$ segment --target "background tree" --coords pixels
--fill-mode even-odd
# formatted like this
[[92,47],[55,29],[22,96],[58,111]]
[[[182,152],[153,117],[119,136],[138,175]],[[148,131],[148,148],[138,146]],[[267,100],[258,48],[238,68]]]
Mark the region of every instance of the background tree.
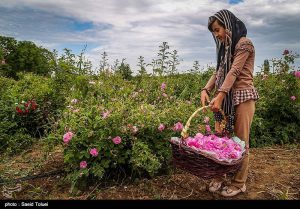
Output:
[[87,44],[85,44],[84,47],[81,52],[78,56],[78,60],[76,64],[78,69],[78,74],[91,74],[92,72],[91,70],[92,66],[91,61],[88,60],[84,55],[85,51],[87,47]]
[[2,59],[6,59],[4,60],[9,61],[10,59],[10,55],[16,50],[17,46],[17,42],[14,38],[10,37],[0,36],[0,47],[2,54]]
[[[1,63],[0,64],[5,64],[3,63],[4,61],[4,53],[2,47],[0,47],[0,61]],[[2,63],[2,61],[3,61],[3,62]]]
[[263,69],[263,73],[265,74],[269,74],[270,72],[270,67],[269,60],[265,59],[267,60],[264,60]]
[[163,42],[162,45],[159,46],[158,61],[158,65],[159,63],[160,68],[156,70],[159,75],[162,75],[166,70],[168,64],[168,60],[170,52],[168,52],[169,46],[167,42]]
[[51,52],[46,49],[41,47],[37,47],[33,42],[27,41],[20,41],[22,42],[18,42],[16,49],[12,54],[12,61],[8,62],[14,71],[33,72],[33,73],[46,75],[49,71],[49,65],[51,57]]
[[58,68],[59,72],[65,72],[71,74],[76,74],[76,68],[77,68],[75,64],[76,64],[76,55],[72,53],[72,50],[66,48],[63,50],[63,54],[59,57],[58,62]]
[[140,67],[138,71],[138,74],[142,76],[146,75],[147,73],[145,66],[147,64],[144,62],[144,58],[143,56],[139,56],[138,58],[138,62],[139,63],[136,65]]
[[145,66],[151,66],[152,70],[152,75],[154,76],[156,74],[156,70],[158,65],[158,61],[154,59],[152,59],[151,63],[149,63]]
[[12,70],[11,66],[5,63],[2,63],[1,61],[0,66],[0,76],[13,78],[16,79],[17,79],[17,75],[15,71]]
[[200,66],[199,61],[194,61],[193,66],[189,71],[191,73],[195,73],[200,72]]
[[174,75],[176,72],[177,74],[177,70],[176,66],[178,66],[180,64],[179,59],[179,57],[177,53],[178,53],[177,50],[173,50],[172,54],[171,52],[170,55],[171,56],[169,62],[168,61],[169,66],[169,74]]
[[133,72],[131,70],[129,64],[125,63],[125,60],[127,59],[123,58],[121,64],[118,68],[116,72],[116,73],[121,75],[123,79],[127,80],[131,80],[133,76],[132,75]]
[[58,51],[55,49],[53,50],[51,55],[52,55],[50,60],[49,63],[50,70],[50,74],[57,73],[58,69]]
[[[42,47],[38,47],[37,45],[30,41],[17,41],[13,38],[0,36],[0,45],[2,56],[2,60],[3,58],[8,66],[4,68],[15,74],[10,76],[15,77],[16,73],[21,71],[26,72],[32,72],[36,74],[46,75],[49,74],[50,68],[50,64],[52,53],[48,50]],[[1,67],[2,71],[5,70]],[[7,74],[10,75],[10,73]]]
[[114,62],[114,63],[112,67],[113,72],[115,72],[118,68],[119,64],[119,60],[117,58]]
[[7,42],[11,39],[5,39],[5,37],[0,37],[0,76],[8,77],[17,78],[16,74],[17,73],[13,71],[10,65],[8,65],[6,61],[7,57],[9,54],[7,48]]
[[279,59],[277,59],[275,58],[271,60],[272,62],[273,68],[273,72],[281,74],[285,74],[291,70],[290,66],[293,64],[294,64],[296,58],[299,58],[299,54],[288,50],[284,50],[283,55],[282,53],[283,57]]
[[108,56],[106,52],[105,51],[101,54],[100,67],[100,72],[104,72],[105,68],[106,66],[107,68],[108,60],[107,56]]

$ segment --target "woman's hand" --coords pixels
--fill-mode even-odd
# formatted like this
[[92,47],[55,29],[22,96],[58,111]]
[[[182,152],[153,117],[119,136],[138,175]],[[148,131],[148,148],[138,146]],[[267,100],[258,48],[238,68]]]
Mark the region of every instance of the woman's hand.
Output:
[[206,100],[209,104],[210,100],[209,96],[206,90],[205,89],[201,91],[201,103],[203,107],[206,106]]
[[223,92],[219,92],[217,96],[214,98],[212,100],[209,105],[210,105],[212,111],[214,112],[218,112],[220,110],[222,103],[223,100],[226,94]]
[[[201,91],[201,101],[202,107],[206,106],[206,102],[209,103],[210,101],[209,95],[208,94],[206,90],[205,89]],[[207,111],[204,107],[203,112],[205,113]]]

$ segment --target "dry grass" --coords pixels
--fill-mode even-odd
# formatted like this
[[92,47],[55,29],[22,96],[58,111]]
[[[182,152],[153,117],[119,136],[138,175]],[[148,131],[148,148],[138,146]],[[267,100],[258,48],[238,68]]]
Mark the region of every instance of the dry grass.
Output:
[[[207,192],[207,186],[209,182],[194,176],[181,170],[175,170],[173,174],[158,177],[151,179],[144,179],[136,181],[130,183],[124,182],[117,184],[111,182],[104,186],[100,182],[85,191],[78,191],[73,194],[70,193],[70,185],[64,182],[61,175],[52,176],[20,182],[21,189],[13,190],[16,184],[10,183],[1,186],[2,192],[0,195],[0,199],[7,199],[9,191],[12,199],[65,199],[70,200],[77,199],[81,200],[86,199],[106,199],[113,200],[117,199],[144,200],[148,199],[153,200],[163,199],[172,200],[179,200],[191,199],[204,200],[225,199],[217,193],[213,194]],[[255,148],[251,149],[250,160],[250,170],[247,185],[247,192],[230,199],[233,199],[292,200],[300,200],[300,149],[298,145],[292,146],[277,146],[262,148]],[[50,153],[46,154],[40,148],[43,144],[37,144],[30,149],[25,151],[14,157],[1,156],[0,175],[5,179],[37,174],[43,172],[47,172],[63,167],[62,147],[58,147]],[[3,192],[4,188],[7,192]]]

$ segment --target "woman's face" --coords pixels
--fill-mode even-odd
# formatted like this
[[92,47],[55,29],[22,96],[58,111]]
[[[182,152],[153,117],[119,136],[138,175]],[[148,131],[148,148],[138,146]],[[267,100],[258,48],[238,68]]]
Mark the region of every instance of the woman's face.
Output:
[[219,24],[217,20],[215,20],[212,25],[212,30],[215,37],[221,41],[219,42],[225,42],[226,35],[225,30],[225,28]]

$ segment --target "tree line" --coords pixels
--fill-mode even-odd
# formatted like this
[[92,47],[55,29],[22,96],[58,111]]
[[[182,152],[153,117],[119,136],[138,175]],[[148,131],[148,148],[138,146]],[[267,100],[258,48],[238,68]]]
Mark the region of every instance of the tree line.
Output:
[[[85,55],[87,45],[85,45],[79,55],[74,54],[70,49],[65,48],[60,56],[57,50],[50,51],[42,46],[37,46],[34,42],[28,41],[17,41],[15,38],[11,37],[0,36],[0,76],[9,77],[17,79],[17,72],[30,72],[41,75],[52,75],[61,71],[74,74],[89,74],[112,73],[116,73],[121,74],[124,79],[131,79],[133,76],[133,72],[130,66],[126,61],[126,58],[116,59],[112,65],[109,64],[108,59],[108,53],[105,51],[101,53],[99,66],[94,68],[90,60]],[[159,47],[156,59],[152,59],[150,63],[145,63],[145,57],[141,56],[137,57],[137,65],[138,69],[137,76],[157,76],[178,74],[178,67],[183,59],[180,59],[177,50],[170,51],[170,47],[167,42],[163,42]],[[194,61],[193,67],[187,71],[191,73],[196,73],[201,71],[200,68],[199,61]],[[145,69],[150,68],[150,73]]]

